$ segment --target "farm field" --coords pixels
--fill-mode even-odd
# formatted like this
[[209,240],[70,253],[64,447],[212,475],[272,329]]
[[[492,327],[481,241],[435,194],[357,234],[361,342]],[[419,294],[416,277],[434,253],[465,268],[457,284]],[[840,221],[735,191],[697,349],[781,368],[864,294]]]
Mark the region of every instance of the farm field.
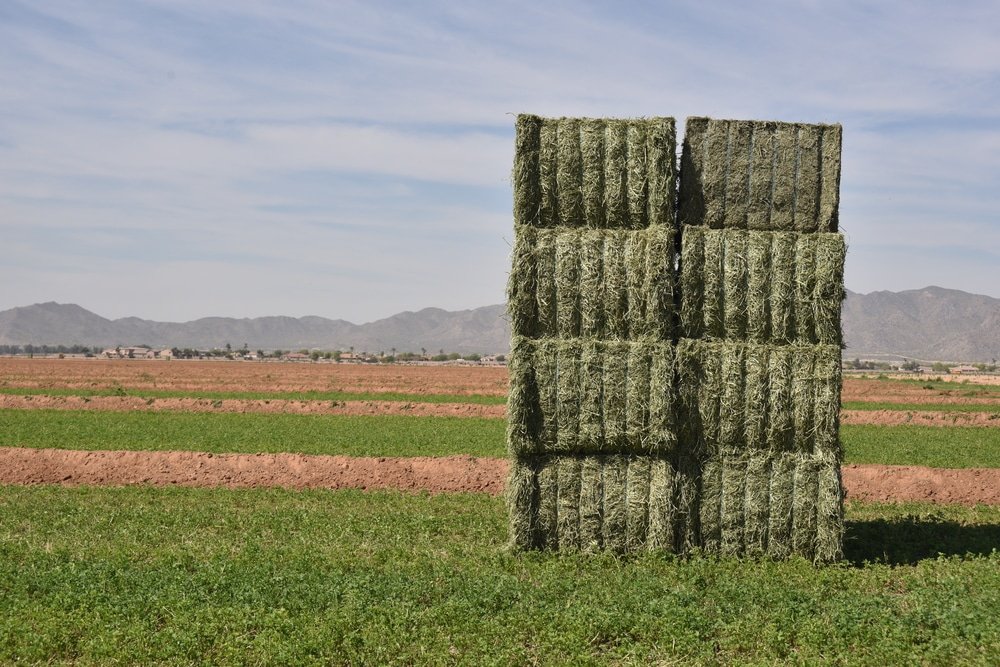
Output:
[[[696,557],[686,560],[651,554],[633,559],[586,555],[514,554],[505,551],[506,521],[502,499],[505,368],[252,363],[0,359],[0,662],[339,663],[727,663],[995,663],[1000,660],[1000,633],[993,619],[1000,606],[1000,430],[991,427],[1000,409],[999,388],[848,378],[844,387],[845,484],[851,497],[893,502],[849,502],[844,563],[818,570],[805,561],[740,563]],[[860,413],[882,421],[853,421]]]

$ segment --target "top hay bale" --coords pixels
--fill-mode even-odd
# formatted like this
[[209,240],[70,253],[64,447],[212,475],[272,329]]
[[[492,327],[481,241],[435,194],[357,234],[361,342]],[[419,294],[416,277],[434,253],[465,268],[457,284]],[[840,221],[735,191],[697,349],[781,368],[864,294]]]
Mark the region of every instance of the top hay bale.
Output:
[[838,125],[724,120],[695,117],[687,119],[682,153],[679,215],[681,224],[725,228],[771,231],[838,232],[839,187],[841,168],[842,127]]
[[524,114],[517,117],[513,175],[515,224],[542,227],[581,227],[619,229],[639,229],[656,225],[675,227],[676,131],[674,119],[665,117],[638,119],[545,118]]

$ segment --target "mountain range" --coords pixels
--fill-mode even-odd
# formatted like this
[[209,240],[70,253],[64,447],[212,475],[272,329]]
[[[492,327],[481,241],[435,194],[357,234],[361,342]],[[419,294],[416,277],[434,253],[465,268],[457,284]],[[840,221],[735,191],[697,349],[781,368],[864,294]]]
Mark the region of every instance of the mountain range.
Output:
[[[404,312],[366,324],[317,317],[205,318],[183,323],[158,322],[132,317],[110,320],[76,305],[50,302],[0,311],[0,345],[80,344],[107,347],[133,345],[204,348],[247,345],[252,349],[355,349],[359,351],[432,351],[498,353],[509,350],[509,329],[502,304],[461,311],[447,311],[435,308]],[[842,317],[846,343],[845,356],[865,358],[907,358],[925,361],[989,361],[1000,356],[1000,299],[934,286],[898,292],[880,291],[864,294],[847,291]]]

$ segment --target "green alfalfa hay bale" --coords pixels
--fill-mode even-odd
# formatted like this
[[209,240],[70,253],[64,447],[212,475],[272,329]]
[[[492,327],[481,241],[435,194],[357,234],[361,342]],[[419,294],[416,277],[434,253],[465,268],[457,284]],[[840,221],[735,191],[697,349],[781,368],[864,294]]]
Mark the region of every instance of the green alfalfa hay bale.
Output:
[[586,551],[594,551],[599,549],[603,546],[602,523],[603,501],[602,468],[601,458],[594,456],[585,456],[581,460],[580,524],[580,540],[581,548]]
[[644,123],[637,121],[632,121],[627,124],[627,154],[626,158],[627,178],[627,194],[629,226],[634,229],[645,228],[648,224],[648,167],[646,143],[647,139],[647,129]]
[[602,394],[603,398],[603,420],[605,450],[617,452],[628,451],[626,406],[627,402],[627,369],[630,344],[625,342],[613,341],[604,344],[604,366]]
[[701,338],[704,332],[705,284],[704,280],[705,262],[705,242],[706,228],[697,226],[684,226],[681,231],[680,288],[681,301],[680,308],[681,331],[684,336],[690,338]]
[[553,229],[537,229],[535,245],[536,289],[536,303],[537,323],[535,329],[538,336],[548,337],[557,335],[558,331],[557,319],[556,260],[556,237],[558,232]]
[[650,463],[650,487],[648,513],[649,511],[647,545],[650,550],[666,551],[671,552],[675,551],[675,530],[674,526],[676,511],[675,503],[676,487],[676,475],[670,461],[661,457],[653,457]]
[[820,138],[821,146],[820,150],[822,163],[820,176],[821,180],[818,230],[824,232],[838,232],[838,217],[841,168],[842,127],[838,125],[823,125]]
[[724,390],[723,361],[724,351],[722,342],[710,341],[702,341],[698,351],[700,358],[700,374],[697,393],[698,418],[701,428],[700,444],[695,446],[706,455],[716,455],[720,449],[720,441],[722,416],[720,412]]
[[595,453],[602,451],[604,442],[603,425],[604,421],[603,408],[603,393],[604,355],[603,343],[593,340],[584,340],[581,344],[580,380],[581,384],[579,415],[579,434],[576,451],[582,453]]
[[840,345],[842,340],[841,321],[841,306],[845,296],[844,285],[844,265],[846,254],[846,246],[842,234],[815,234],[815,286],[814,315],[816,338],[819,343]]
[[841,452],[839,437],[839,419],[842,373],[840,346],[830,345],[822,345],[815,348],[814,366],[815,398],[814,407],[815,411],[814,422],[815,427],[814,448],[815,452],[839,457]]
[[797,235],[795,251],[795,301],[794,312],[796,339],[801,343],[817,343],[816,335],[815,304],[816,292],[816,235]]
[[539,186],[540,204],[538,225],[542,227],[556,227],[559,223],[559,210],[557,173],[558,169],[558,127],[559,121],[555,119],[543,119],[539,134]]
[[770,294],[771,337],[772,342],[781,344],[794,342],[796,335],[794,310],[796,299],[796,234],[789,232],[778,232],[773,234],[772,251],[771,249]]
[[646,295],[646,323],[644,328],[645,334],[660,340],[670,340],[673,335],[673,325],[675,312],[674,291],[675,276],[674,263],[675,259],[674,234],[670,228],[663,226],[654,226],[642,232],[646,237],[646,264],[644,286],[643,290]]
[[685,123],[685,131],[682,149],[678,191],[678,225],[704,226],[704,194],[702,184],[702,164],[704,157],[704,148],[708,125],[708,118],[688,117]]
[[792,521],[795,484],[796,456],[787,452],[774,455],[771,460],[772,465],[769,489],[769,502],[767,556],[777,559],[786,559],[792,553]]
[[747,213],[747,227],[752,230],[771,230],[772,189],[774,173],[775,139],[775,123],[756,121],[752,123],[751,156]]
[[603,474],[603,515],[602,538],[605,548],[619,554],[626,552],[627,502],[627,476],[628,460],[625,456],[616,454],[602,458]]
[[747,237],[747,285],[746,294],[747,316],[746,337],[748,341],[759,343],[769,342],[770,331],[771,253],[772,236],[769,232],[750,231]]
[[761,557],[766,554],[770,505],[771,454],[759,451],[751,454],[747,459],[745,489],[745,519],[744,530],[745,554],[750,557]]
[[747,257],[748,253],[748,238],[746,230],[734,229],[728,229],[717,232],[723,237],[723,302],[724,334],[727,339],[745,340],[747,335],[747,321],[748,301],[747,297],[748,277]]
[[581,545],[580,534],[580,510],[582,475],[582,466],[580,457],[572,455],[559,455],[557,467],[558,487],[558,517],[557,521],[558,541],[558,549],[565,551],[572,551],[580,549]]
[[581,124],[582,184],[582,195],[586,226],[593,228],[605,228],[604,177],[604,154],[605,122],[600,119],[582,119]]
[[651,458],[647,456],[631,456],[628,461],[626,483],[626,551],[635,552],[641,550],[645,545],[648,532]]
[[819,463],[817,508],[816,551],[815,558],[817,562],[826,563],[838,561],[843,558],[843,543],[844,525],[843,488],[839,458],[831,456],[821,456]]
[[557,327],[559,338],[574,338],[579,336],[581,319],[580,296],[580,233],[573,231],[565,231],[556,236],[556,283]]
[[723,338],[725,334],[725,273],[724,269],[725,247],[723,234],[717,231],[707,230],[705,236],[704,250],[703,293],[703,332],[705,337]]
[[701,176],[704,195],[704,224],[713,229],[721,229],[725,225],[726,185],[729,173],[730,121],[709,119],[703,147],[704,155],[702,163]]
[[721,529],[723,461],[721,457],[711,457],[703,463],[700,480],[699,511],[700,538],[699,543],[704,552],[710,554],[718,554],[721,546]]
[[820,151],[819,138],[821,130],[819,126],[803,124],[798,126],[798,144],[796,186],[793,194],[794,212],[794,230],[805,233],[816,233],[818,226],[818,213],[820,182]]
[[676,391],[678,410],[678,418],[679,456],[691,456],[694,461],[701,456],[704,450],[704,430],[701,422],[700,405],[699,401],[702,389],[703,375],[701,346],[705,343],[697,339],[682,338],[678,341],[675,353],[676,376]]
[[689,553],[699,545],[699,484],[701,469],[701,465],[695,454],[682,448],[677,458],[677,464],[675,484],[676,490],[675,496],[676,500],[674,526],[676,552],[684,554]]
[[522,114],[517,117],[515,125],[515,153],[512,177],[514,201],[514,217],[515,225],[538,225],[541,205],[540,174],[539,167],[542,118],[532,115]]
[[628,339],[628,316],[629,298],[625,259],[627,236],[633,232],[618,230],[609,230],[604,233],[603,262],[603,278],[602,293],[604,301],[604,322],[605,336],[613,340]]
[[768,396],[767,441],[769,450],[773,452],[789,452],[795,449],[795,424],[793,408],[793,398],[792,359],[799,349],[791,346],[775,346],[770,348],[768,362]]
[[[538,392],[538,401],[541,423],[541,429],[539,433],[540,449],[545,452],[550,452],[555,450],[557,444],[558,424],[558,340],[549,338],[532,341],[533,349],[534,371]],[[510,380],[513,384],[513,374]]]
[[583,164],[580,141],[580,120],[576,118],[563,118],[558,121],[557,139],[558,160],[556,178],[558,189],[559,213],[559,224],[568,227],[579,227],[584,225],[585,219],[583,204]]
[[605,221],[608,228],[619,229],[629,228],[628,202],[627,121],[609,118],[606,122],[605,136],[604,195]]
[[792,346],[792,381],[791,385],[792,403],[792,412],[795,432],[794,443],[795,451],[802,453],[812,453],[814,448],[816,427],[815,418],[815,402],[816,398],[815,389],[815,351],[813,346]]
[[536,542],[540,548],[554,550],[559,547],[558,538],[559,506],[558,502],[559,490],[558,467],[560,457],[549,456],[538,459],[537,468],[538,499],[537,530],[537,537]]
[[522,337],[514,337],[508,367],[509,379],[507,433],[508,452],[514,456],[539,452],[542,446],[541,435],[543,428],[543,415],[541,410],[539,388],[535,371],[535,341]]
[[797,164],[798,125],[786,123],[777,123],[775,127],[775,150],[773,158],[772,208],[770,222],[770,229],[791,232],[794,228],[793,220],[795,183]]
[[751,160],[751,145],[753,122],[747,121],[731,121],[729,125],[728,168],[726,183],[724,226],[728,229],[746,229],[748,225],[748,207],[750,194]]
[[650,395],[651,368],[654,345],[644,340],[630,343],[627,363],[626,412],[626,435],[628,451],[633,454],[647,451],[649,437]]
[[745,377],[744,354],[746,347],[744,343],[726,341],[719,344],[721,359],[721,391],[719,397],[719,410],[718,447],[715,451],[729,453],[735,453],[745,450]]
[[817,537],[817,507],[820,460],[812,455],[799,455],[794,474],[794,485],[792,515],[792,549],[794,553],[810,560],[815,557]]
[[646,252],[646,236],[638,232],[630,232],[626,237],[624,262],[628,300],[627,320],[629,338],[636,339],[646,335],[646,310],[647,306],[645,290]]
[[647,142],[646,153],[648,161],[648,221],[651,226],[662,226],[673,232],[675,228],[675,181],[676,131],[674,118],[656,117],[647,120]]
[[580,412],[582,398],[581,355],[581,346],[578,339],[556,341],[557,363],[557,392],[556,399],[557,437],[555,451],[562,453],[578,452],[579,442]]
[[538,524],[538,513],[539,493],[537,471],[534,459],[516,458],[512,461],[505,490],[505,498],[508,509],[509,525],[509,544],[512,549],[525,550],[539,547]]
[[507,285],[507,304],[512,336],[533,336],[538,333],[537,288],[537,270],[535,249],[537,245],[537,231],[535,227],[520,225],[515,228],[515,241],[512,254],[512,266]]
[[751,344],[746,347],[744,357],[745,380],[744,399],[745,447],[751,451],[760,451],[768,449],[768,417],[770,393],[769,368],[770,346],[763,344]]
[[744,555],[744,542],[747,460],[741,455],[728,455],[722,459],[722,485],[720,519],[720,552],[723,556],[734,557]]
[[581,235],[580,260],[581,336],[590,337],[604,336],[604,321],[603,268],[604,232],[600,230],[586,230]]
[[649,393],[649,418],[647,451],[660,455],[673,454],[678,446],[676,409],[677,401],[675,392],[676,384],[675,349],[672,343],[664,342],[652,344]]

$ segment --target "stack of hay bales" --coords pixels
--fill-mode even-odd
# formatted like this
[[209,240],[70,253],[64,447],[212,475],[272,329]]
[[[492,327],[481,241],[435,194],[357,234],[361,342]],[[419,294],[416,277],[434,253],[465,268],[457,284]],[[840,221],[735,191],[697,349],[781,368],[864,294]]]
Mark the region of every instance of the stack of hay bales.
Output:
[[515,166],[515,244],[507,298],[513,333],[508,443],[513,462],[509,488],[512,543],[519,548],[606,549],[622,552],[648,548],[676,550],[694,499],[695,477],[680,480],[677,469],[678,430],[675,373],[676,310],[675,125],[673,118],[631,120],[518,118]]
[[693,119],[687,121],[682,157],[679,211],[681,226],[680,279],[680,337],[677,351],[680,401],[685,424],[684,447],[694,450],[700,468],[698,506],[699,545],[707,552],[734,555],[802,556],[821,562],[840,559],[843,527],[839,430],[841,331],[840,327],[845,243],[838,231],[841,126]]
[[703,551],[732,555],[802,555],[822,562],[839,558],[843,522],[838,429],[843,243],[837,231],[840,127],[689,119],[683,153],[679,202],[675,196],[675,125],[670,117],[638,120],[559,119],[519,116],[514,170],[515,242],[507,297],[513,332],[508,442],[513,464],[508,490],[512,545],[519,548]]

